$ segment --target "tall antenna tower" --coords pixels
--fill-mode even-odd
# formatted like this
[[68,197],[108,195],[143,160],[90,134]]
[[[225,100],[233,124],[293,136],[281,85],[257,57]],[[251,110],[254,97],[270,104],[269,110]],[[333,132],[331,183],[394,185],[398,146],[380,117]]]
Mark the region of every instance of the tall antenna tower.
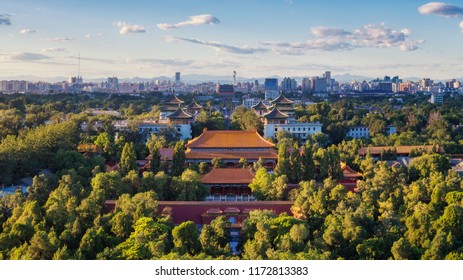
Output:
[[236,71],[233,71],[233,84],[235,87],[236,83]]

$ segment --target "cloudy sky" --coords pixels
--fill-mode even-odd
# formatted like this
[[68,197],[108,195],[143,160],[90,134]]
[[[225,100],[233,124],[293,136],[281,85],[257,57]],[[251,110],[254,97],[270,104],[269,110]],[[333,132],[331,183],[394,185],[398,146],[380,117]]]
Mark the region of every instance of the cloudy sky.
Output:
[[347,73],[372,77],[393,75],[446,79],[463,77],[463,0],[436,2],[412,0],[333,0],[329,1],[307,0],[126,0],[71,1],[50,0],[0,1],[0,79],[22,76],[34,76],[46,78],[77,75],[77,56],[81,56],[81,73],[84,78],[100,78],[115,76],[121,78],[166,76],[173,77],[176,71],[186,74],[230,75],[235,69],[239,77],[294,76],[314,76],[330,69],[334,75]]

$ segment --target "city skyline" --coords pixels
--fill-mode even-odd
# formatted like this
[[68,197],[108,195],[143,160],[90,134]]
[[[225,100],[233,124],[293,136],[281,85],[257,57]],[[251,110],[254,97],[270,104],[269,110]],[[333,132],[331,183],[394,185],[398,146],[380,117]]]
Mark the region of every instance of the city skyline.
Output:
[[276,1],[188,1],[184,0],[166,1],[135,1],[128,3],[124,1],[82,1],[72,3],[53,0],[39,1],[26,0],[5,2],[0,8],[0,37],[4,43],[0,48],[0,79],[28,76],[46,78],[76,76],[78,72],[78,55],[81,59],[80,74],[86,79],[116,76],[121,78],[166,76],[173,77],[174,73],[205,75],[209,74],[231,76],[232,71],[237,71],[239,77],[302,76],[315,76],[326,70],[337,73],[373,77],[393,75],[449,79],[463,77],[463,56],[459,50],[463,42],[463,4],[459,1],[434,2],[426,1],[348,1],[333,0],[328,4],[315,1],[280,0]]

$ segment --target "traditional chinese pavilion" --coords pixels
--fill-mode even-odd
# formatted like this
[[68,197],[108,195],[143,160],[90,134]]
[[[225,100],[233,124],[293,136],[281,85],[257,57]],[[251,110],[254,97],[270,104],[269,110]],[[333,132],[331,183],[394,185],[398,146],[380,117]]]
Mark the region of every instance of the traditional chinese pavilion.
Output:
[[283,94],[281,94],[275,99],[270,101],[270,103],[280,111],[285,114],[289,116],[293,116],[295,112],[294,106],[294,102],[285,97]]
[[255,175],[250,169],[244,168],[213,168],[210,172],[206,174],[201,177],[201,182],[209,188],[211,196],[218,195],[222,196],[231,195],[242,196],[243,194],[247,195],[251,195],[251,190],[248,186],[252,181]]
[[267,113],[268,111],[268,106],[263,103],[261,99],[259,102],[259,103],[253,106],[252,107],[252,108],[257,115],[260,116],[261,116]]
[[187,113],[188,113],[192,115],[197,115],[203,108],[202,106],[198,104],[194,99],[190,104],[186,106]]
[[257,162],[261,156],[264,159],[266,167],[272,168],[276,165],[277,153],[274,144],[264,139],[255,131],[242,131],[222,130],[212,131],[205,129],[201,135],[189,141],[186,146],[186,163],[196,163],[205,162],[210,164],[213,158],[220,158],[229,167],[236,166],[241,158],[247,159],[248,162]]
[[171,99],[165,102],[163,108],[162,106],[161,111],[166,112],[174,112],[180,107],[184,105],[184,101],[180,100],[176,95],[173,95]]

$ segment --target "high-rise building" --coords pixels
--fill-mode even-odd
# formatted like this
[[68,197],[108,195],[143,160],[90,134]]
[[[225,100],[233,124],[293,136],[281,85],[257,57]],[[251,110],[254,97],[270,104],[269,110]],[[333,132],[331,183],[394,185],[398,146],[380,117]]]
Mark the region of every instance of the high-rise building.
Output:
[[278,81],[278,79],[276,78],[266,78],[264,83],[265,99],[267,100],[271,100],[277,98],[279,94]]
[[295,79],[292,79],[288,77],[285,77],[281,83],[281,87],[282,91],[286,92],[290,92],[298,90],[297,89],[297,83]]
[[423,78],[425,79],[422,79],[421,83],[421,87],[424,88],[432,86],[433,81],[432,80],[428,78]]
[[402,79],[399,79],[399,76],[395,76],[392,78],[392,82],[396,84],[399,83],[403,82],[402,81]]
[[310,93],[311,88],[310,83],[310,79],[308,78],[303,78],[301,86],[301,89],[303,93]]
[[391,82],[379,82],[377,85],[377,90],[381,92],[393,92],[393,88],[392,87],[393,83]]
[[180,75],[182,74],[180,72],[176,72],[175,75],[175,81],[176,83],[180,83],[181,79]]
[[330,90],[333,84],[332,83],[331,75],[331,71],[325,71],[324,75],[322,76],[325,78],[326,82],[326,88],[327,86]]
[[117,91],[119,90],[119,86],[118,79],[117,77],[108,77],[107,79],[106,88],[111,89],[109,90]]
[[311,88],[314,93],[317,93],[326,92],[327,85],[326,83],[326,79],[325,77],[321,78],[317,76],[311,78]]
[[78,77],[69,77],[68,83],[72,85],[81,85],[83,82],[83,80],[81,76],[76,76]]

